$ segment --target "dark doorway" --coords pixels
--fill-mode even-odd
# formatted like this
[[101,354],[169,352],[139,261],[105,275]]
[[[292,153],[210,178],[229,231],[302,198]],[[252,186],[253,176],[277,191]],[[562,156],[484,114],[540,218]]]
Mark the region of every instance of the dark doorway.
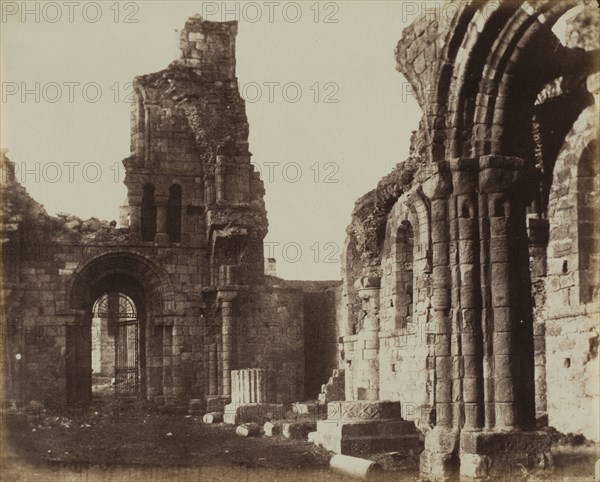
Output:
[[67,327],[67,388],[68,402],[72,405],[84,405],[95,399],[103,399],[109,397],[145,397],[145,345],[144,300],[143,291],[136,279],[124,274],[113,274],[104,277],[91,287],[89,309],[82,323]]

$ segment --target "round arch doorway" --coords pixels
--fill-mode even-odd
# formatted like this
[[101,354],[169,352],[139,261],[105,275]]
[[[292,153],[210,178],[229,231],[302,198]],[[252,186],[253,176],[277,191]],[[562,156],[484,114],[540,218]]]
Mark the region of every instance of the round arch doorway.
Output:
[[145,320],[146,295],[143,288],[136,278],[124,273],[113,273],[103,276],[91,285],[88,294],[84,318],[81,323],[67,327],[67,400],[70,405],[85,405],[93,399],[100,399],[109,396],[146,398],[146,367],[145,358],[147,342]]
[[93,307],[91,360],[92,376],[92,394],[94,398],[113,393],[117,396],[137,396],[140,391],[140,381],[142,377],[139,360],[140,349],[139,326],[139,319],[135,304],[131,298],[122,292],[109,292],[98,298]]

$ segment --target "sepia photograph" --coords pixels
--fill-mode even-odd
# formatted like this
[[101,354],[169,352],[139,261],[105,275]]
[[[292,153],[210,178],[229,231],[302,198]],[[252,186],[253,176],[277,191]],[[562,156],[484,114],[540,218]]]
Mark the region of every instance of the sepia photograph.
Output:
[[214,0],[0,1],[0,482],[308,481],[600,481],[600,112],[600,6],[596,0]]

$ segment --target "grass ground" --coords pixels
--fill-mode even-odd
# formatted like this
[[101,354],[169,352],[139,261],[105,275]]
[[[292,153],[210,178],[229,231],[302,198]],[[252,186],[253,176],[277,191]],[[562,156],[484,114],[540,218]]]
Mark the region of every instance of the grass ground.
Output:
[[[203,424],[202,418],[170,413],[160,413],[136,402],[115,401],[113,397],[99,396],[92,405],[83,410],[60,414],[47,413],[3,418],[0,475],[0,481],[126,481],[210,481],[214,480],[265,481],[311,480],[316,481],[340,481],[346,479],[328,470],[331,454],[306,441],[294,441],[279,437],[242,438],[236,435],[234,426],[222,424]],[[594,463],[598,456],[598,446],[584,441],[561,438],[557,434],[553,451],[556,469],[553,475],[523,474],[515,480],[593,480]],[[400,472],[388,473],[386,480],[415,481],[418,475],[415,471],[404,469]]]

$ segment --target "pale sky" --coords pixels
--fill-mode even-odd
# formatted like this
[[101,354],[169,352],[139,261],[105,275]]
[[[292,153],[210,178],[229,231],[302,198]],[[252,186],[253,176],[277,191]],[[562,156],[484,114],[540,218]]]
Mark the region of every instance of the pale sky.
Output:
[[[162,70],[178,56],[179,31],[189,16],[199,12],[208,20],[240,20],[237,42],[237,73],[243,96],[247,99],[252,162],[260,166],[265,184],[269,226],[265,253],[277,258],[278,275],[288,279],[340,279],[340,255],[354,202],[408,155],[410,133],[418,126],[419,109],[403,76],[395,70],[394,50],[404,27],[416,17],[425,2],[376,1],[306,2],[228,2],[231,14],[224,11],[222,2],[84,2],[51,2],[52,6],[36,2],[2,2],[2,88],[1,143],[19,170],[17,174],[28,190],[50,213],[67,212],[85,218],[118,219],[118,207],[126,197],[121,160],[129,155],[129,84],[134,76]],[[31,12],[23,16],[23,3]]]

